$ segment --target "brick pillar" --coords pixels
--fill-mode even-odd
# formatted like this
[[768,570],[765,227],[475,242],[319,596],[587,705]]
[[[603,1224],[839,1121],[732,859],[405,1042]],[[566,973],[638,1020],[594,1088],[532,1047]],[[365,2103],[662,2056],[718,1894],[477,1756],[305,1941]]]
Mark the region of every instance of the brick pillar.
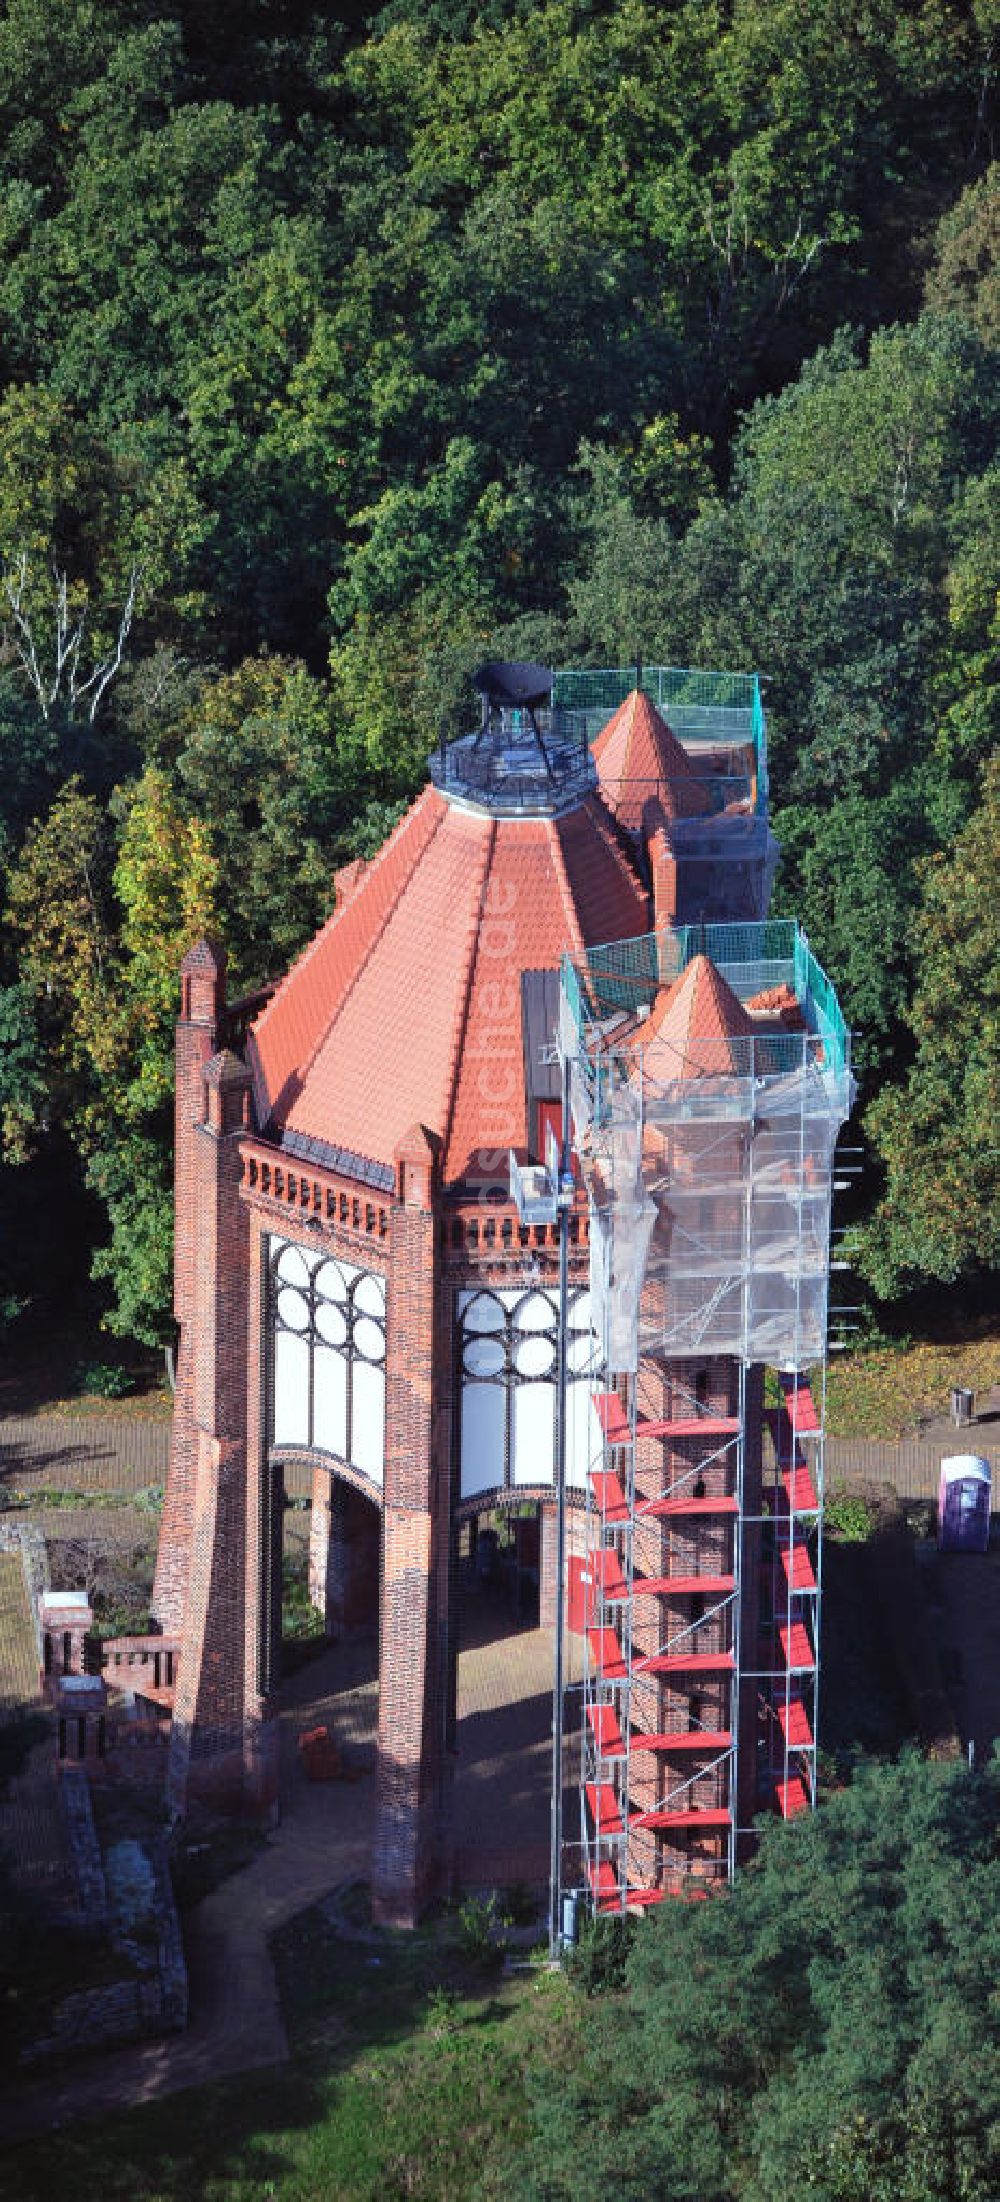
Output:
[[245,1064],[229,1051],[213,1056],[203,1072],[204,1110],[192,1144],[191,1215],[197,1226],[198,1257],[190,1282],[190,1384],[196,1454],[191,1509],[190,1557],[168,1775],[168,1794],[174,1810],[183,1810],[193,1789],[234,1803],[243,1796],[246,1497],[246,1371],[249,1221],[240,1193],[240,1142],[249,1121],[250,1074]]
[[557,1524],[555,1501],[542,1503],[540,1507],[540,1552],[539,1625],[545,1628],[555,1628],[558,1610],[557,1581]]
[[191,1328],[199,1241],[197,1206],[196,1142],[204,1114],[204,1068],[216,1050],[219,1022],[225,1006],[225,957],[222,949],[204,940],[189,951],[181,967],[181,1012],[175,1035],[175,1122],[174,1311],[179,1331],[170,1461],[158,1545],[152,1612],[165,1632],[174,1633],[182,1627],[191,1556],[191,1537],[197,1464]]
[[282,1467],[271,1460],[269,1450],[270,1427],[267,1379],[267,1341],[268,1301],[265,1281],[267,1220],[251,1211],[247,1271],[245,1377],[246,1389],[246,1537],[244,1561],[244,1756],[246,1800],[259,1813],[277,1813],[279,1798],[279,1732],[276,1693],[280,1678],[284,1480]]
[[654,923],[658,929],[676,923],[678,906],[678,866],[663,816],[661,804],[657,798],[647,803],[644,810],[644,835],[650,867],[653,901]]
[[333,1639],[362,1630],[374,1631],[378,1620],[380,1567],[380,1524],[377,1506],[331,1472],[318,1467],[313,1474],[312,1508],[309,1565],[309,1591],[312,1602],[323,1614],[327,1634]]
[[382,1923],[411,1927],[442,1879],[447,1835],[446,1756],[449,1686],[450,1422],[441,1402],[442,1303],[435,1207],[435,1153],[429,1134],[416,1125],[396,1151],[397,1190],[391,1214],[387,1341],[387,1386],[378,1763],[372,1861],[373,1912]]
[[328,1635],[339,1633],[335,1619],[337,1604],[335,1584],[331,1583],[331,1516],[337,1487],[329,1470],[317,1466],[313,1471],[312,1482],[308,1574],[309,1597],[314,1607],[323,1613]]

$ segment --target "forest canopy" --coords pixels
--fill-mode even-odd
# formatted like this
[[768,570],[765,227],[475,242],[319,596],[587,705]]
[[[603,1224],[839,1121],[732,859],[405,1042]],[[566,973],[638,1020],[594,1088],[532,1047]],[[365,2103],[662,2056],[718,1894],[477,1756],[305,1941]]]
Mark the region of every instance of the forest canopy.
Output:
[[[46,1234],[21,1230],[26,1190],[83,1181],[111,1325],[152,1343],[169,1337],[170,1038],[178,957],[207,924],[224,939],[238,989],[276,976],[330,908],[334,866],[373,849],[422,778],[427,751],[486,646],[566,663],[647,661],[757,668],[765,675],[781,867],[775,907],[801,916],[857,1027],[874,1215],[858,1256],[883,1298],[997,1263],[998,951],[989,859],[995,845],[1000,477],[997,470],[1000,184],[994,146],[997,0],[738,0],[734,3],[408,0],[332,12],[295,0],[158,8],[148,0],[7,0],[0,36],[0,1320],[42,1290]],[[946,1204],[937,1154],[952,1101]]]

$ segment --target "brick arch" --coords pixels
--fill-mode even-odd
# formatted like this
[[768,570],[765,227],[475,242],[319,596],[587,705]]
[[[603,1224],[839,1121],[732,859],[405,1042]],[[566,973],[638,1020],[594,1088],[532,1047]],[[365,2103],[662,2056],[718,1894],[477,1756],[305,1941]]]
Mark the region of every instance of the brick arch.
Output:
[[[555,1506],[555,1494],[551,1483],[513,1486],[499,1485],[454,1502],[453,1519],[458,1524],[466,1522],[480,1513],[495,1509],[499,1511],[510,1510],[523,1501]],[[586,1508],[586,1495],[581,1489],[567,1487],[566,1496],[567,1506],[581,1512]]]
[[315,1447],[275,1445],[270,1448],[268,1458],[272,1468],[296,1466],[309,1470],[313,1474],[320,1472],[333,1476],[354,1489],[363,1497],[367,1499],[381,1512],[384,1506],[384,1490],[364,1473],[339,1457]]
[[327,1633],[334,1639],[363,1627],[377,1618],[381,1601],[383,1493],[360,1471],[318,1448],[274,1448],[269,1456],[275,1476],[291,1463],[312,1470],[308,1576],[310,1599],[323,1615]]

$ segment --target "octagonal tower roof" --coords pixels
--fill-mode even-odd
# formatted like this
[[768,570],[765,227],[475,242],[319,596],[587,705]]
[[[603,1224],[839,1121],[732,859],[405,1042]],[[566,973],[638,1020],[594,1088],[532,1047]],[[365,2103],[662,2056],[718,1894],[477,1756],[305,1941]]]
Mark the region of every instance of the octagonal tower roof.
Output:
[[507,1148],[534,1145],[526,1109],[521,983],[524,971],[557,968],[562,951],[642,933],[649,923],[648,896],[604,806],[593,793],[578,794],[557,776],[549,803],[532,796],[530,812],[461,786],[426,787],[372,863],[350,882],[337,908],[252,1026],[248,1042],[258,1126],[292,1153],[388,1184],[396,1145],[416,1122],[439,1136],[445,1183],[503,1183]]

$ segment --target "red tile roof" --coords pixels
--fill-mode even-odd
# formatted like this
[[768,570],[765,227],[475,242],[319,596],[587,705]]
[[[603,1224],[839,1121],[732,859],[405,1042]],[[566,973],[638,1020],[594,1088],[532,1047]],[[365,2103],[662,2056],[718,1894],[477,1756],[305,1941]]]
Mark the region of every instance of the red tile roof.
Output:
[[555,968],[562,952],[644,932],[650,923],[647,896],[596,798],[557,818],[492,817],[452,803],[429,786],[296,964],[253,1027],[249,1041],[258,1122],[277,1138],[285,1132],[388,1164],[401,1137],[417,1122],[442,1137],[445,1180],[505,1181],[508,1147],[526,1144],[520,977],[524,969]]
[[705,815],[712,809],[709,793],[695,773],[688,756],[646,693],[633,689],[591,745],[602,796],[617,819],[630,833],[641,830],[644,810],[655,796],[665,819]]
[[775,1019],[781,1028],[802,1033],[808,1029],[806,1017],[794,991],[785,981],[776,986],[766,988],[747,1000],[745,1007],[758,1017],[766,1015]]
[[662,989],[650,1013],[633,1035],[632,1046],[642,1050],[643,1075],[662,1082],[703,1075],[732,1074],[740,1068],[739,1053],[732,1042],[754,1035],[755,1025],[719,971],[706,955],[696,955],[670,987]]

